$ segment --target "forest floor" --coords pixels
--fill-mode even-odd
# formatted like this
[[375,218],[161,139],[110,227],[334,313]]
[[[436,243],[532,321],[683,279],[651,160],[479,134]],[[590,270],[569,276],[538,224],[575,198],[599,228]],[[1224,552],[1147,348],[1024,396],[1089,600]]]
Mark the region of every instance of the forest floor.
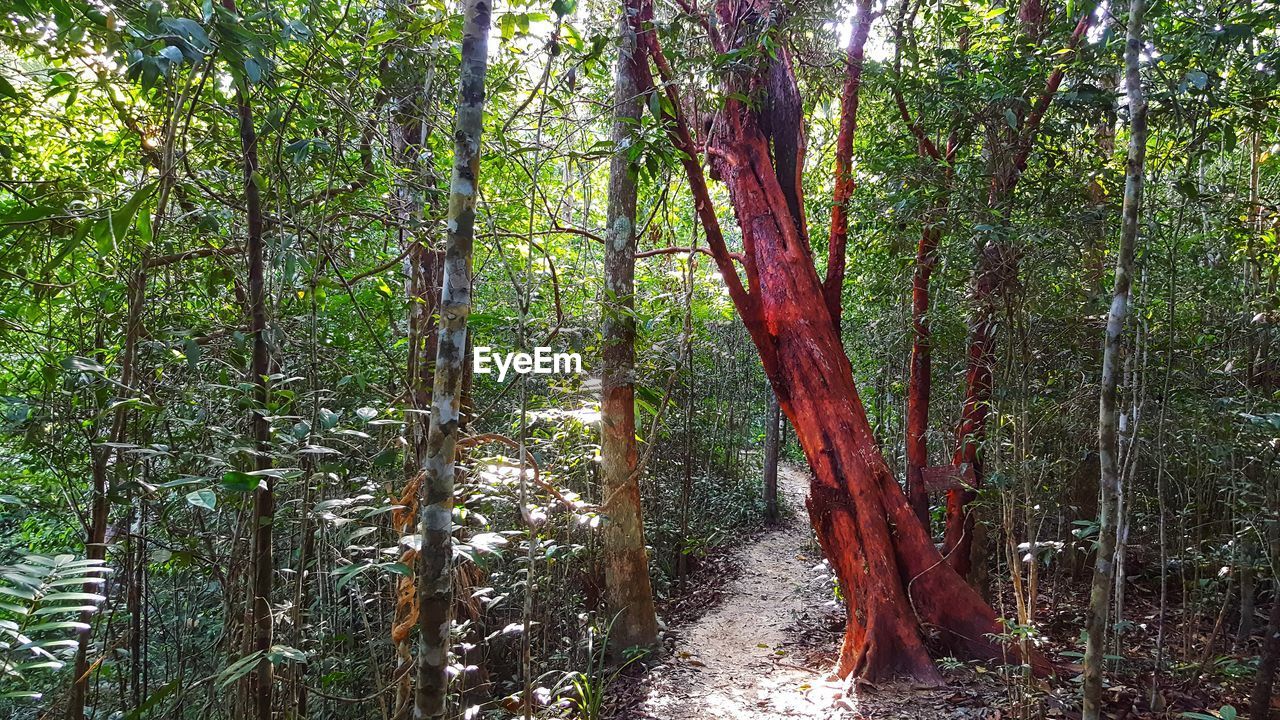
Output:
[[620,678],[611,692],[613,716],[616,720],[765,720],[799,718],[834,720],[869,718],[932,718],[947,720],[999,718],[1003,687],[993,676],[965,670],[957,685],[938,688],[860,685],[855,689],[829,675],[843,630],[844,612],[833,596],[831,575],[811,534],[803,502],[809,481],[805,469],[785,465],[780,469],[779,490],[786,500],[781,521],[735,547],[723,562],[731,577],[714,571],[718,592],[694,593],[693,611],[687,606],[669,618],[668,653],[644,673]]

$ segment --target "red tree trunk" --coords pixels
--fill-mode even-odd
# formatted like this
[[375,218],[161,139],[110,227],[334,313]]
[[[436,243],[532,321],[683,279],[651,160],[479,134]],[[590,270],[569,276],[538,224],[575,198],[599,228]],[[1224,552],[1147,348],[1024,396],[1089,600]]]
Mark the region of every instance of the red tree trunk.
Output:
[[928,463],[927,438],[928,416],[931,391],[931,333],[927,315],[930,302],[929,284],[942,231],[934,224],[935,218],[927,218],[918,245],[912,284],[912,305],[913,339],[909,371],[905,444],[907,466],[906,481],[910,505],[924,528],[929,528],[929,506],[928,493],[923,481],[922,470]]
[[988,659],[1002,658],[1004,650],[985,636],[1000,632],[994,611],[940,557],[880,454],[852,378],[852,370],[824,303],[823,288],[809,257],[807,244],[789,221],[782,191],[773,174],[766,143],[745,108],[733,101],[726,110],[713,165],[728,186],[740,226],[749,234],[757,265],[760,329],[753,337],[763,353],[779,360],[768,375],[815,474],[807,504],[818,538],[839,579],[847,603],[848,621],[836,672],[872,679],[904,674],[927,682],[941,679],[925,648],[924,626],[939,630],[941,643],[959,655]]
[[967,468],[963,475],[973,484],[948,490],[946,501],[946,518],[943,555],[961,577],[968,577],[972,569],[973,536],[975,519],[969,505],[975,497],[983,479],[980,448],[984,439],[993,386],[997,321],[995,301],[997,293],[995,259],[1000,253],[995,245],[985,248],[980,259],[974,293],[975,307],[969,321],[969,335],[966,364],[966,392],[956,436],[957,447],[953,457],[953,465]]
[[[950,564],[965,577],[971,574],[974,530],[974,517],[968,506],[981,486],[983,479],[979,450],[985,436],[993,385],[998,300],[1004,288],[1016,280],[1018,269],[1018,256],[1011,247],[997,239],[980,250],[974,276],[973,298],[975,305],[969,324],[965,397],[956,435],[957,443],[953,464],[968,466],[972,471],[972,486],[948,491],[944,554]],[[1058,64],[1048,77],[1043,90],[1031,106],[1030,112],[1011,129],[999,121],[988,128],[988,152],[991,171],[988,203],[995,225],[1007,224],[1015,190],[1028,162],[1039,129],[1065,74],[1065,64]],[[1025,0],[1020,4],[1019,18],[1028,37],[1036,41],[1042,36],[1047,15],[1038,0]],[[1088,30],[1092,13],[1088,12],[1081,15],[1067,44],[1067,50],[1074,50]]]

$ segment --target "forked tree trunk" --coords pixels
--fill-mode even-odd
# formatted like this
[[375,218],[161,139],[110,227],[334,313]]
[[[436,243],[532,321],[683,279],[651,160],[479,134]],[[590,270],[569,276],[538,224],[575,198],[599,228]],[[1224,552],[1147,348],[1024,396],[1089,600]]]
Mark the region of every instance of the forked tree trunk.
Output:
[[993,610],[942,560],[881,456],[853,381],[852,370],[826,308],[822,285],[809,258],[806,242],[779,212],[780,188],[773,174],[767,146],[746,107],[731,101],[725,111],[714,164],[729,190],[740,225],[751,232],[759,278],[758,293],[762,332],[752,333],[759,349],[776,360],[768,373],[781,406],[792,423],[814,474],[807,506],[819,540],[840,581],[847,604],[848,622],[836,671],[843,676],[854,674],[872,681],[902,674],[932,683],[941,679],[924,646],[924,626],[940,631],[940,642],[964,657],[1001,659],[1003,650],[986,637],[1001,630]]
[[[903,674],[930,683],[941,679],[925,648],[925,631],[958,656],[996,660],[1016,654],[989,638],[1001,630],[994,611],[941,558],[879,452],[827,301],[831,289],[820,282],[805,234],[787,199],[799,196],[799,176],[778,172],[778,167],[801,167],[798,156],[782,163],[774,156],[784,148],[803,148],[803,142],[778,143],[779,133],[800,133],[800,125],[779,126],[777,114],[770,117],[769,137],[762,128],[760,112],[738,98],[766,92],[760,76],[745,87],[732,87],[713,127],[709,152],[713,170],[726,183],[743,239],[743,263],[750,286],[743,286],[726,246],[669,67],[649,23],[652,9],[646,3],[634,19],[646,50],[656,64],[668,96],[669,135],[678,149],[708,241],[727,288],[760,354],[765,371],[814,473],[807,504],[813,526],[839,581],[847,606],[847,625],[836,671],[875,680]],[[744,15],[722,2],[719,28],[734,35],[725,41],[712,26],[713,42],[723,48],[761,35],[759,27],[737,24]],[[768,74],[770,84],[784,76],[795,90],[785,48]],[[1028,658],[1042,672],[1052,669],[1041,657]],[[657,92],[651,79],[644,78],[647,89]]]
[[620,658],[625,648],[653,646],[657,641],[657,626],[641,510],[634,396],[636,323],[634,318],[637,180],[628,156],[639,123],[641,104],[636,78],[636,35],[623,17],[620,21],[620,39],[615,81],[613,138],[614,152],[611,158],[604,260],[605,282],[602,329],[603,351],[601,406],[601,475],[604,497],[603,510],[608,519],[602,537],[608,614],[612,622],[609,639],[613,654]]
[[1143,45],[1142,36],[1145,0],[1130,0],[1125,57],[1125,82],[1129,113],[1129,140],[1122,214],[1122,227],[1114,281],[1114,292],[1107,322],[1101,376],[1099,408],[1100,501],[1098,546],[1086,620],[1087,643],[1083,661],[1083,720],[1100,720],[1102,709],[1103,674],[1111,593],[1115,573],[1114,554],[1117,541],[1117,504],[1120,482],[1117,392],[1122,372],[1122,335],[1127,316],[1144,183],[1147,134],[1147,105],[1141,80],[1140,61]]
[[476,198],[480,173],[480,142],[483,119],[491,8],[489,0],[467,0],[464,10],[459,93],[454,131],[454,153],[450,188],[437,355],[432,388],[431,416],[423,474],[419,523],[421,545],[416,564],[420,638],[417,665],[413,716],[415,720],[439,719],[447,716],[447,671],[453,613],[452,546],[455,459],[468,335],[468,320],[472,309],[471,282]]

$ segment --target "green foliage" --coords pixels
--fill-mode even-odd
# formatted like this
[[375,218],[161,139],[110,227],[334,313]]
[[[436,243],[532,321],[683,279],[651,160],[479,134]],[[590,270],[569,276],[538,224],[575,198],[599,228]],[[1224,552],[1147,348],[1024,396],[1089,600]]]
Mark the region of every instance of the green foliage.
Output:
[[41,698],[42,679],[51,672],[63,668],[75,653],[77,634],[89,631],[91,626],[81,619],[94,613],[105,597],[97,592],[87,592],[81,588],[102,586],[111,570],[99,559],[78,559],[71,555],[47,556],[27,553],[18,564],[0,566],[0,678],[0,700],[36,701]]

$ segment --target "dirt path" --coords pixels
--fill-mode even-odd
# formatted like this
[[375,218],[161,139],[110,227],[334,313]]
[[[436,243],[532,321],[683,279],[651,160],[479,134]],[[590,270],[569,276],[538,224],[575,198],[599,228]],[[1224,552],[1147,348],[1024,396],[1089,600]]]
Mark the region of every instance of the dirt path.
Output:
[[783,521],[734,553],[740,573],[724,591],[722,603],[696,621],[677,630],[675,649],[669,659],[646,675],[642,699],[623,713],[627,718],[659,720],[695,720],[847,717],[840,699],[841,684],[825,682],[821,670],[811,669],[792,654],[798,622],[831,598],[820,566],[822,558],[811,538],[803,503],[808,484],[806,472],[792,465],[780,468],[779,489],[786,499],[786,515]]

